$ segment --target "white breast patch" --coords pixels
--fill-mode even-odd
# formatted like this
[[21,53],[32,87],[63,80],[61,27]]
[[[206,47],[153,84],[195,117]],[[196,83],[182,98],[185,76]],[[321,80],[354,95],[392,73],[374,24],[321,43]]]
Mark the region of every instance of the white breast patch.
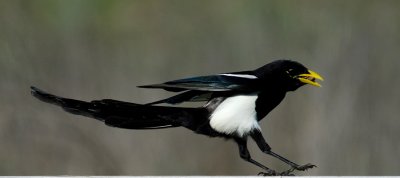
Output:
[[255,104],[257,97],[256,93],[253,95],[238,95],[231,97],[227,98],[218,106],[210,117],[210,124],[212,128],[219,132],[227,134],[231,134],[235,133],[239,136],[243,136],[243,135],[247,134],[254,129],[261,130],[256,117]]

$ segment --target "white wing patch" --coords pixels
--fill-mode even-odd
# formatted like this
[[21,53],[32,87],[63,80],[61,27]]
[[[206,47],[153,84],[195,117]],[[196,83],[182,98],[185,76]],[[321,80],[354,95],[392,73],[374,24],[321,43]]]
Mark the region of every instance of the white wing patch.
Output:
[[245,74],[218,74],[221,75],[228,76],[242,78],[253,79],[257,79],[257,77],[253,75]]
[[227,98],[218,106],[210,117],[210,124],[212,128],[219,132],[227,134],[236,134],[241,137],[249,133],[254,129],[261,130],[257,120],[256,115],[255,106],[255,102],[258,96],[256,95],[238,95],[231,97]]

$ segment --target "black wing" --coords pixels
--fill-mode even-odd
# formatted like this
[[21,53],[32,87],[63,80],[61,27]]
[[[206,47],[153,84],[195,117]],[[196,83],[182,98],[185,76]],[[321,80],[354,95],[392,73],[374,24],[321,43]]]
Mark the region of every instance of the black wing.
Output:
[[211,98],[213,94],[212,92],[202,91],[189,90],[174,96],[164,99],[156,101],[146,104],[147,105],[152,105],[164,103],[169,104],[178,104],[184,102],[200,102],[207,101]]
[[164,83],[158,84],[139,86],[141,88],[159,88],[174,92],[179,92],[188,90],[216,92],[221,91],[249,91],[253,90],[257,83],[258,79],[253,73],[253,71],[242,71],[244,72],[226,73],[216,75],[204,76],[188,78],[170,81]]

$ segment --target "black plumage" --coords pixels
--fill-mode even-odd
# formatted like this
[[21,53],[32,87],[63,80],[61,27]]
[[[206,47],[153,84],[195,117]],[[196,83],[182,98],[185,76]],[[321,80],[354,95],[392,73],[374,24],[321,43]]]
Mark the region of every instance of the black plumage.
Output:
[[[138,86],[142,88],[158,88],[173,92],[181,92],[171,97],[145,104],[138,104],[108,99],[98,100],[88,102],[65,98],[46,93],[35,87],[31,87],[32,95],[45,102],[60,106],[67,112],[97,119],[110,126],[129,129],[155,129],[175,127],[185,127],[197,133],[213,137],[221,137],[232,139],[238,144],[240,156],[245,160],[264,169],[264,175],[288,175],[294,170],[305,170],[315,166],[311,164],[300,166],[273,152],[261,134],[258,123],[263,118],[281,102],[288,91],[293,91],[306,84],[321,86],[314,80],[318,79],[322,80],[322,77],[297,62],[289,60],[278,60],[254,70],[188,78],[170,81],[158,84]],[[247,137],[252,138],[263,152],[279,159],[291,166],[289,170],[279,173],[259,163],[252,159],[247,148]],[[205,106],[194,108],[189,108],[170,106],[158,106],[157,104],[168,104],[175,105],[183,102],[205,102]]]

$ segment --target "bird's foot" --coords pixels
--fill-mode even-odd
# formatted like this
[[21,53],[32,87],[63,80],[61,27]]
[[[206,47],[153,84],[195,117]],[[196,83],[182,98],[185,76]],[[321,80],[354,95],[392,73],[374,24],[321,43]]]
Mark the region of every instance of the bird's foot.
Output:
[[293,168],[291,168],[287,170],[280,173],[279,175],[284,176],[295,176],[292,172],[296,169]]
[[293,167],[285,171],[280,173],[279,175],[284,176],[294,176],[294,174],[292,172],[296,170],[301,171],[305,171],[312,168],[316,167],[315,165],[311,164],[305,164],[305,165]]
[[309,169],[311,169],[317,166],[309,163],[301,166],[293,167],[293,169],[301,171],[305,171]]
[[276,171],[269,169],[270,170],[266,170],[266,172],[259,172],[258,175],[261,176],[274,176],[279,175]]
[[257,174],[260,176],[290,176],[294,176],[296,175],[292,173],[296,170],[301,171],[305,171],[313,168],[318,166],[311,164],[305,164],[305,165],[293,167],[287,170],[280,173],[279,173],[275,171],[270,169],[271,170],[266,170],[266,172],[261,172]]

